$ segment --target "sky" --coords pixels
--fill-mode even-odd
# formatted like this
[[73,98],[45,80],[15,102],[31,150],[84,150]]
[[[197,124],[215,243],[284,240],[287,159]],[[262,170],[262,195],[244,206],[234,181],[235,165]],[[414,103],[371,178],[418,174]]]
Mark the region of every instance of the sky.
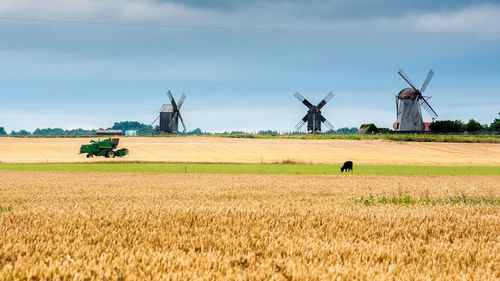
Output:
[[[323,115],[336,127],[358,127],[363,123],[374,123],[380,127],[391,127],[395,119],[395,93],[408,86],[396,73],[402,68],[416,84],[421,85],[431,67],[436,73],[424,95],[433,96],[429,101],[442,120],[455,119],[468,120],[472,118],[489,125],[500,113],[500,1],[460,0],[375,0],[371,1],[309,0],[242,1],[238,0],[175,0],[171,1],[149,0],[1,0],[0,6],[0,127],[10,130],[45,128],[107,128],[117,121],[132,120],[150,124],[157,116],[161,103],[169,103],[166,93],[169,89],[177,99],[185,92],[187,98],[181,111],[189,131],[195,128],[214,132],[237,130],[254,131],[268,129],[290,132],[307,111],[292,95],[297,91],[315,104],[331,91],[336,95],[323,109]],[[432,118],[424,111],[424,120]]]

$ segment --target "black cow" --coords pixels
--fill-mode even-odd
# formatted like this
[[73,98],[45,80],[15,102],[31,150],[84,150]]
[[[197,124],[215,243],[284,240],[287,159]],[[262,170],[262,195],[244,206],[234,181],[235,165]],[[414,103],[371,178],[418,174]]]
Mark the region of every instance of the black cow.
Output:
[[347,173],[349,171],[353,171],[353,162],[351,161],[346,161],[341,168],[341,172],[344,172],[344,169]]

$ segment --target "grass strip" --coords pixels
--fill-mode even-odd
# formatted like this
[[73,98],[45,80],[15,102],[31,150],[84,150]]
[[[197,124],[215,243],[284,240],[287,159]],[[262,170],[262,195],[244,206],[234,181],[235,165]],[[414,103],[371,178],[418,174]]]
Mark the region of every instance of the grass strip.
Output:
[[[14,164],[0,163],[0,170],[23,171],[51,171],[74,172],[100,172],[123,173],[208,173],[235,174],[269,174],[300,175],[337,175],[341,174],[339,165],[315,164],[204,164],[190,163],[186,164],[178,163],[90,163],[86,164],[82,163],[32,163]],[[377,165],[356,165],[352,173],[342,173],[345,175],[349,174],[356,175],[500,175],[500,166],[399,166]]]

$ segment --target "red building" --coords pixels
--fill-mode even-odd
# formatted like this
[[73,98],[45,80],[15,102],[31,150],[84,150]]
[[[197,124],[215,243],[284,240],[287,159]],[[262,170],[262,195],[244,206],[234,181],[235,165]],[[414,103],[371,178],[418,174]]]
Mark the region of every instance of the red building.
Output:
[[424,132],[429,133],[431,132],[430,125],[431,127],[432,122],[423,122],[424,126]]

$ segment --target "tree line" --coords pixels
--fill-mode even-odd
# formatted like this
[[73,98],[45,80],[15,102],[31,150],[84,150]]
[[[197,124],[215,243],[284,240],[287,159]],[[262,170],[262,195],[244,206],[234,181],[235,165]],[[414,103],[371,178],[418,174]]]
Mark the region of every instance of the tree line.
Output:
[[430,126],[431,132],[439,134],[452,133],[468,133],[472,134],[485,133],[500,133],[500,119],[496,119],[490,124],[482,124],[477,121],[471,118],[469,121],[465,123],[459,120],[449,120],[437,121],[433,122]]
[[[482,124],[471,118],[467,123],[460,120],[450,120],[434,121],[430,126],[431,133],[438,134],[500,134],[500,119],[496,118],[491,124]],[[38,128],[32,132],[25,130],[13,131],[9,134],[5,131],[4,127],[0,127],[0,136],[91,136],[96,136],[96,130],[76,129],[67,130],[60,128]],[[112,127],[104,129],[119,130],[136,130],[138,135],[152,135],[156,134],[155,128],[150,125],[143,124],[137,121],[123,121],[115,123]],[[347,127],[334,130],[325,131],[326,134],[356,134],[361,132],[366,133],[388,133],[391,131],[387,128],[378,128],[373,124],[362,124],[359,130],[356,127],[348,128]],[[255,132],[255,134],[264,135],[296,134],[298,132],[291,132],[285,133],[274,130],[263,130]],[[201,130],[199,127],[195,129],[181,134],[192,135],[204,135],[212,133]],[[227,131],[220,134],[245,134],[248,132],[236,131]]]
[[[429,128],[431,133],[436,134],[500,134],[500,119],[496,119],[490,124],[482,124],[477,121],[471,118],[468,122],[464,122],[460,120],[449,120],[435,121],[431,124]],[[373,122],[368,124],[362,124],[359,131],[360,133],[369,134],[383,134],[390,133],[390,129],[386,128],[378,128]]]

